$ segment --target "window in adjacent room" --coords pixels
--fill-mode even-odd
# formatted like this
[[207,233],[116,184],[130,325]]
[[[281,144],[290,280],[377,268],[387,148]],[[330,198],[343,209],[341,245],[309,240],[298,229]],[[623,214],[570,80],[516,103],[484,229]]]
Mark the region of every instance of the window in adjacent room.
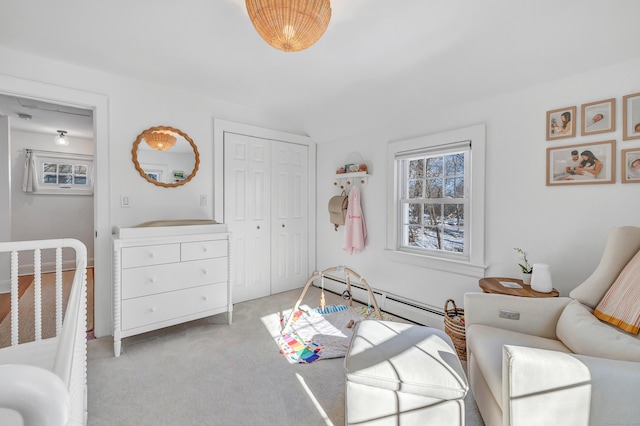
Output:
[[23,190],[28,193],[41,194],[91,195],[93,191],[93,157],[89,155],[39,151],[27,149],[25,153],[25,166],[23,182]]
[[397,260],[454,272],[482,276],[484,256],[484,125],[389,144],[390,187],[393,191],[390,195],[387,248]]

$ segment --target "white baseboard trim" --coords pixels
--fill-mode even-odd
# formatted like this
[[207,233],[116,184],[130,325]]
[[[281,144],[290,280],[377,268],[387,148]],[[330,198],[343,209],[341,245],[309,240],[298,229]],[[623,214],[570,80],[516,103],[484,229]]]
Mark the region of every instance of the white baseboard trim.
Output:
[[[428,326],[444,330],[444,310],[433,307],[373,288],[372,289],[379,307],[383,311],[419,324]],[[336,277],[325,275],[324,288],[338,294],[342,294],[346,289],[346,280]],[[358,282],[351,281],[351,286],[353,299],[364,304],[369,304],[369,294],[365,287]],[[312,285],[320,288],[322,284],[317,279]]]

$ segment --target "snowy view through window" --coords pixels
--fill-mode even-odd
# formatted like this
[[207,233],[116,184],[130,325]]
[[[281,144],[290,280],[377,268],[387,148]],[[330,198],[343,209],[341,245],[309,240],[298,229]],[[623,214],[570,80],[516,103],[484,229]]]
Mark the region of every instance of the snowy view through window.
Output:
[[456,152],[402,160],[403,185],[401,205],[402,211],[402,247],[431,250],[454,253],[463,253],[465,241],[464,234],[465,206],[468,200],[465,199],[465,152]]
[[82,165],[63,164],[43,162],[43,184],[62,184],[87,185],[87,165]]

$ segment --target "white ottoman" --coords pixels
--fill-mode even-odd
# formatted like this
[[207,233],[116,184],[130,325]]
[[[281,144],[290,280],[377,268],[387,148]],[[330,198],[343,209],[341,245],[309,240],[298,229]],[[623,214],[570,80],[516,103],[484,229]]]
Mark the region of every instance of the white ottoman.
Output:
[[423,326],[376,320],[364,320],[358,324],[345,357],[346,385],[345,421],[347,425],[464,425],[465,412],[464,398],[468,390],[468,385],[464,371],[451,340],[444,331]]

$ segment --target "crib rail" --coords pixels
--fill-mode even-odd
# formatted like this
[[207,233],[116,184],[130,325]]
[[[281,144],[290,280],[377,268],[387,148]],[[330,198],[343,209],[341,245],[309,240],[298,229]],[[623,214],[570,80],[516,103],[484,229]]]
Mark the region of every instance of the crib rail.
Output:
[[11,242],[0,242],[0,253],[10,253],[10,264],[11,346],[19,345],[19,289],[18,284],[19,272],[18,256],[19,252],[33,251],[34,299],[34,318],[35,340],[39,342],[42,338],[42,250],[52,249],[56,252],[55,261],[55,294],[56,304],[55,311],[56,331],[54,335],[58,336],[62,330],[63,297],[62,280],[62,249],[68,247],[75,250],[76,258],[76,270],[86,270],[87,257],[86,248],[82,242],[74,239],[54,239],[50,240],[42,240]]
[[[22,413],[23,419],[41,417],[25,424],[45,424],[43,418],[50,422],[63,405],[66,425],[86,425],[86,277],[87,255],[85,244],[75,239],[57,239],[0,243],[0,253],[10,253],[11,321],[11,346],[5,350],[13,350],[25,348],[38,342],[57,341],[51,372],[44,371],[37,373],[38,368],[26,365],[22,367],[25,372],[34,371],[38,374],[29,376],[35,379],[31,384],[32,388],[41,390],[33,394],[31,402],[24,407],[19,404],[12,406],[10,399],[5,400],[6,406]],[[18,282],[18,252],[33,251],[34,269],[35,341],[23,345],[19,344],[18,327],[18,309],[19,305]],[[41,330],[42,324],[42,295],[41,291],[42,281],[41,255],[43,250],[54,249],[56,252],[55,269],[55,301],[56,305],[55,312],[56,329],[54,338],[43,339]],[[62,248],[72,248],[75,252],[75,271],[63,322],[62,259]],[[45,395],[42,391],[47,382],[52,389],[56,388],[55,380],[60,380],[66,391],[65,395]],[[39,394],[48,399],[41,404],[36,402]],[[22,377],[22,382],[29,383],[28,377]],[[28,399],[21,396],[20,400],[24,402]],[[54,373],[49,380],[47,374]],[[22,387],[28,392],[29,387]]]

